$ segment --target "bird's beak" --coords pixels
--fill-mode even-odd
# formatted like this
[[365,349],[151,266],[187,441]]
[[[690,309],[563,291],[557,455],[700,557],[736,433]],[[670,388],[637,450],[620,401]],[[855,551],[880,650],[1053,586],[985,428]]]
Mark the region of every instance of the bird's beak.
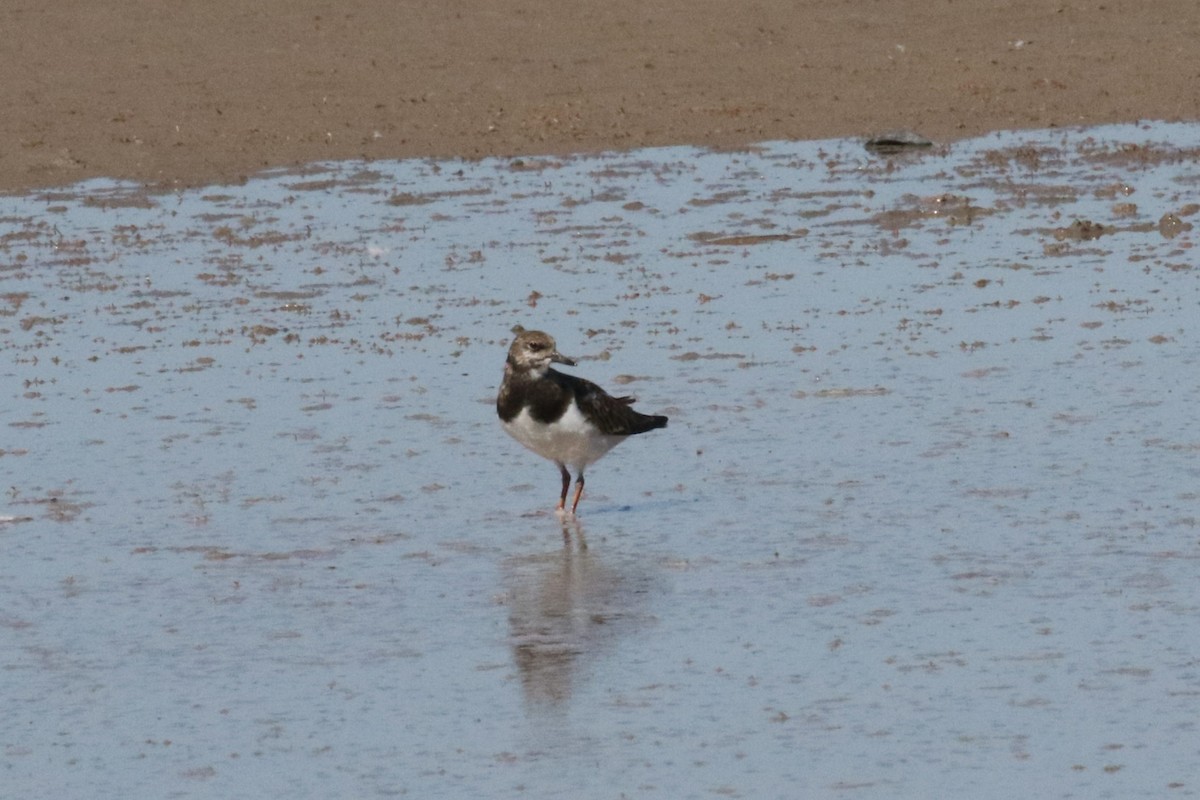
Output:
[[551,362],[559,363],[570,366],[576,366],[577,364],[576,360],[562,354],[555,350],[551,355]]

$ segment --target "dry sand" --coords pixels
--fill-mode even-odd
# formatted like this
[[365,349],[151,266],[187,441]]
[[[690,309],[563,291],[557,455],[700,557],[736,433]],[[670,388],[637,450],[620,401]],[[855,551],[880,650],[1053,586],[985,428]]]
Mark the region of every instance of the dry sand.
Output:
[[1195,120],[1200,116],[1200,4],[1193,0],[763,0],[756,2],[693,0],[581,3],[540,0],[205,0],[201,2],[126,0],[42,0],[0,10],[1,192],[64,184],[107,175],[162,187],[238,181],[261,169],[326,159],[528,155],[677,144],[737,147],[763,140],[858,136],[905,127],[942,141],[1008,128],[1040,128],[1144,119]]

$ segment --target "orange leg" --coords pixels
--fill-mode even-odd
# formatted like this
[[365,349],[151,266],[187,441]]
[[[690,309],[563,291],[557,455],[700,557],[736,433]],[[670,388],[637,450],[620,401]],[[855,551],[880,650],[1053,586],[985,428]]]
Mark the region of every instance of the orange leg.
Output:
[[575,514],[583,492],[584,486],[584,477],[581,471],[576,480],[576,489],[572,506],[571,513]]
[[[562,482],[562,489],[560,499],[556,510],[563,511],[565,507],[566,500],[570,485],[571,477],[564,464],[558,464],[561,472]],[[575,502],[578,503],[578,497]]]

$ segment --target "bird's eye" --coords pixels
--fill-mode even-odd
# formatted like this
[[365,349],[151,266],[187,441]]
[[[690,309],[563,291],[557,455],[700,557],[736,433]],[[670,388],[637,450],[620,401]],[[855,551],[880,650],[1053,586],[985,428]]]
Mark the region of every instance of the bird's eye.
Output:
[[545,345],[541,343],[529,343],[529,349],[535,351],[539,351],[544,349]]

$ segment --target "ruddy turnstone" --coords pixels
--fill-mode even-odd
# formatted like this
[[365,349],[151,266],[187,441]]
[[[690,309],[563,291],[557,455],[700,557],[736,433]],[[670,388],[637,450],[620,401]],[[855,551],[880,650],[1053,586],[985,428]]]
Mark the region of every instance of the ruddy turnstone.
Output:
[[585,469],[629,436],[665,427],[668,422],[667,416],[642,414],[632,409],[635,397],[611,397],[596,383],[551,369],[551,362],[575,366],[577,361],[558,353],[554,339],[544,332],[524,330],[518,334],[509,349],[497,401],[497,411],[504,429],[520,443],[559,466],[562,479],[562,490],[557,510],[564,511],[571,480],[570,468],[576,472],[576,488],[570,512],[574,514],[583,493]]

